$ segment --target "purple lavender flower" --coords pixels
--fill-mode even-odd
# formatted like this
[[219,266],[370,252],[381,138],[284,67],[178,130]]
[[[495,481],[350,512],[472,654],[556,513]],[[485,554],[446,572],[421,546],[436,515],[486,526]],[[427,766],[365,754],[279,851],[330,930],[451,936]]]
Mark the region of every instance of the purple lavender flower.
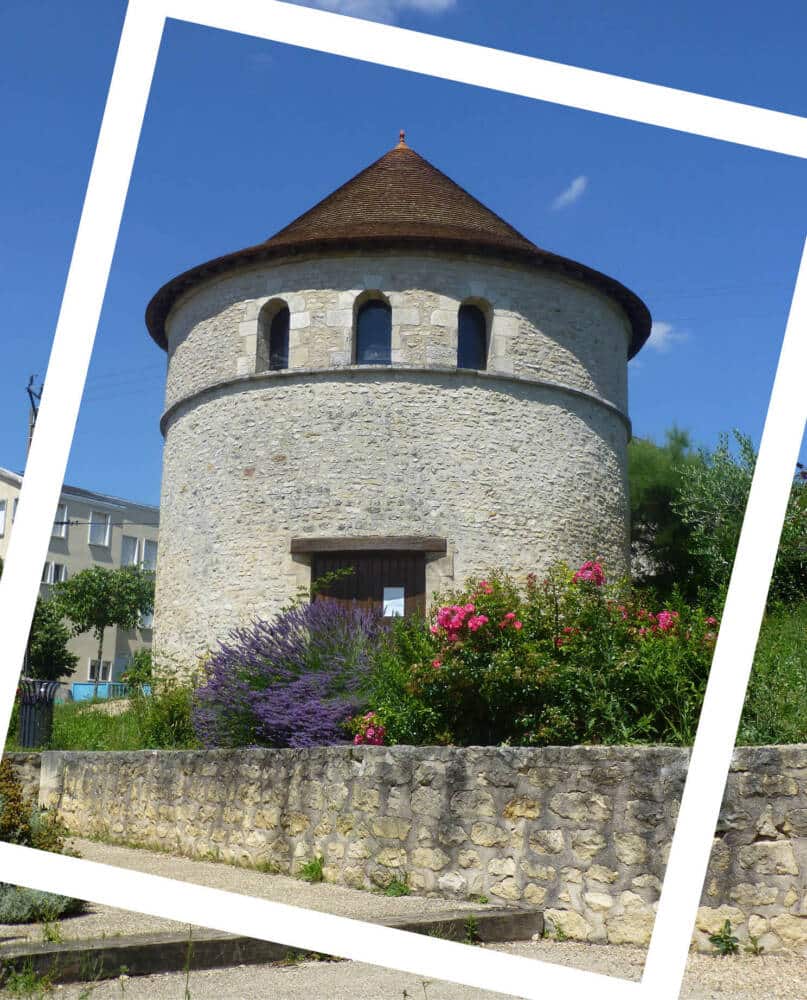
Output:
[[284,611],[271,621],[256,620],[249,626],[232,630],[208,661],[206,682],[196,693],[192,720],[198,737],[205,747],[237,747],[242,746],[299,747],[339,743],[346,741],[342,723],[360,709],[359,691],[369,672],[370,658],[384,628],[380,614],[322,599]]

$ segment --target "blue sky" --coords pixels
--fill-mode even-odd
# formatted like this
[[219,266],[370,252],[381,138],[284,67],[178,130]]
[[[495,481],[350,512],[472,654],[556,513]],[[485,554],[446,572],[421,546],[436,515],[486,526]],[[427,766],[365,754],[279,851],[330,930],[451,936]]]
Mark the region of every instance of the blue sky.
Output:
[[[807,162],[170,21],[161,52],[66,478],[70,483],[150,502],[159,501],[164,356],[145,333],[144,305],[161,284],[189,266],[266,238],[394,145],[400,128],[405,127],[410,145],[542,247],[585,262],[623,281],[646,300],[656,321],[654,340],[630,368],[630,409],[636,435],[660,437],[674,423],[689,430],[697,443],[713,447],[719,433],[737,426],[758,442],[807,224]],[[121,0],[84,0],[72,6],[50,0],[4,0],[0,21],[0,219],[0,310],[3,326],[0,372],[0,465],[19,470],[24,464],[28,376],[44,372],[125,8]],[[803,39],[807,34],[807,7],[796,0],[776,4],[776,16],[748,0],[654,4],[633,0],[608,5],[592,0],[322,0],[320,6],[438,34],[806,115]]]

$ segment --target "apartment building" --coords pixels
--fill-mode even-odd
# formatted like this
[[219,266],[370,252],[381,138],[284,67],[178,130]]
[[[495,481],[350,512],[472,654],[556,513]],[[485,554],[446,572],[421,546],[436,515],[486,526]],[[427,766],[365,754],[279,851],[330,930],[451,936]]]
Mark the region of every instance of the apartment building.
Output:
[[[47,598],[53,584],[92,566],[110,568],[138,564],[153,570],[156,566],[159,518],[159,508],[71,486],[64,486],[54,521],[47,557],[42,573],[41,594]],[[108,628],[105,635],[101,662],[98,664],[98,643],[90,632],[71,639],[70,648],[79,658],[75,674],[65,683],[87,681],[115,681],[120,677],[132,655],[139,648],[150,648],[152,640],[152,615],[142,619],[137,630]],[[0,558],[4,559],[14,523],[22,480],[20,475],[0,467]]]

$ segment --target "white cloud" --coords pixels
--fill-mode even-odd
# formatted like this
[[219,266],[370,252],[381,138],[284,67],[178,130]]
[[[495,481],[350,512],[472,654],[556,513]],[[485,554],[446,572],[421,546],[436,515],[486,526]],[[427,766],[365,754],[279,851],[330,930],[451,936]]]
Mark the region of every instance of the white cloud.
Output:
[[575,178],[554,200],[551,206],[553,210],[561,210],[576,202],[583,194],[586,190],[588,185],[588,178],[582,175]]
[[331,11],[362,18],[387,22],[394,22],[400,14],[410,11],[431,14],[442,14],[454,8],[457,4],[457,0],[292,0],[292,2],[321,8]]
[[672,324],[665,322],[658,321],[652,323],[651,334],[645,345],[661,353],[667,353],[675,344],[683,342],[688,339],[688,334],[679,330]]

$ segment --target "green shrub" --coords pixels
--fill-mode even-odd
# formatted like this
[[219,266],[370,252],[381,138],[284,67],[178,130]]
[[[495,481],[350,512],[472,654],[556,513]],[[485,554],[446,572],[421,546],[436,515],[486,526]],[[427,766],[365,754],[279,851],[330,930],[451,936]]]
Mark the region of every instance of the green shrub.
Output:
[[645,741],[687,743],[693,739],[714,644],[717,621],[699,607],[690,607],[676,594],[665,607],[653,613],[626,584],[607,585],[601,565],[589,561],[574,574],[566,566],[557,566],[540,582],[532,575],[523,588],[501,571],[467,582],[463,589],[434,597],[438,608],[433,624],[417,619],[396,623],[373,666],[368,700],[384,728],[389,742],[533,745]]
[[737,740],[738,744],[765,744],[807,742],[807,600],[797,604],[768,614],[762,624]]
[[4,759],[0,763],[0,840],[61,854],[64,850],[67,831],[52,811],[40,809],[37,804],[27,798],[10,762]]
[[[0,763],[0,840],[57,853],[64,852],[67,831],[52,812],[41,809],[24,795],[23,789],[9,761],[3,759]],[[83,901],[0,882],[0,923],[14,924],[41,921],[52,921],[66,915],[79,912],[85,907]]]
[[190,749],[200,746],[192,724],[192,710],[193,688],[188,684],[183,684],[173,681],[159,681],[152,684],[152,694],[145,695],[136,691],[132,698],[132,713],[135,719],[139,745],[144,748],[163,749]]
[[[389,633],[384,636],[372,659],[371,668],[363,693],[369,703],[374,706],[383,721],[386,742],[394,744],[425,745],[450,742],[450,734],[446,733],[439,714],[415,692],[414,679],[421,663],[430,662],[434,655],[434,644],[428,630],[428,623],[420,616],[394,618]],[[348,727],[351,732],[358,732],[359,722]]]
[[81,900],[3,883],[0,883],[0,924],[21,924],[55,920],[62,917],[79,913],[84,909],[86,904]]
[[153,661],[151,649],[141,648],[134,652],[121,678],[122,681],[128,684],[133,688],[140,688],[144,685],[150,685],[153,680]]

